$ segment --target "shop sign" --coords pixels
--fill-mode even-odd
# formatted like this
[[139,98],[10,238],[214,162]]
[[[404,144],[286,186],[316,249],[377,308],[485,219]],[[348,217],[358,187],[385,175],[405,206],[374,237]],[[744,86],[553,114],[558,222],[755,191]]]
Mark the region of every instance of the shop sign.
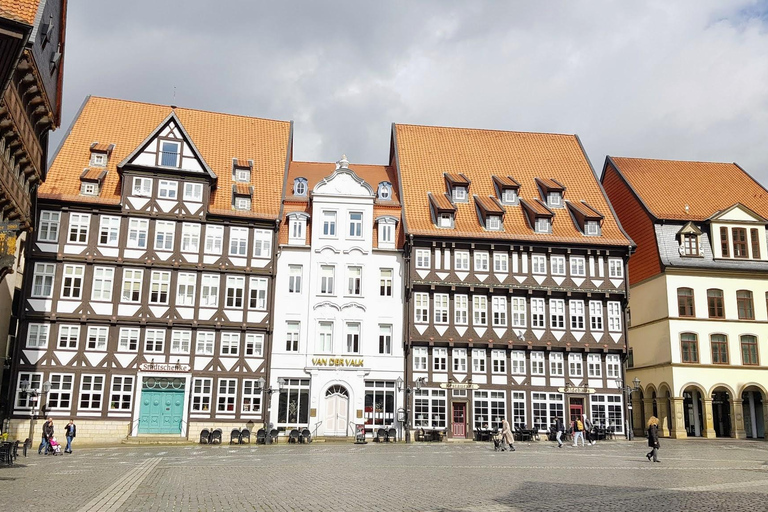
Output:
[[171,372],[189,372],[191,368],[190,365],[185,364],[171,363],[155,363],[151,362],[149,363],[141,363],[139,366],[139,371]]
[[593,394],[597,392],[594,388],[590,388],[585,385],[581,386],[575,386],[569,383],[567,383],[565,387],[558,388],[558,392],[563,393],[588,394]]
[[360,358],[359,359],[351,358],[312,358],[312,364],[315,366],[340,367],[363,367],[364,363],[364,359]]
[[17,233],[20,228],[19,222],[0,222],[0,268],[7,269],[12,269],[15,263],[15,256],[17,241]]
[[469,390],[470,389],[474,390],[479,389],[479,384],[465,383],[447,382],[449,383],[441,383],[440,386],[443,390],[444,389]]

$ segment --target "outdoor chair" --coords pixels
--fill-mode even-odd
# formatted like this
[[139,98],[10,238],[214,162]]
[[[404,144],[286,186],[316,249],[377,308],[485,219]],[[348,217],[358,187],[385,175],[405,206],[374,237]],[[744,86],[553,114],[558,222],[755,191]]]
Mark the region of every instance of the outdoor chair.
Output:
[[236,444],[240,444],[240,430],[238,429],[232,429],[230,435],[230,440],[229,445]]
[[277,443],[278,441],[278,430],[276,429],[272,429],[269,434],[269,435],[271,439],[271,443]]
[[213,431],[210,436],[210,444],[221,444],[222,442],[222,429],[218,428],[214,430]]
[[0,447],[0,461],[8,464],[12,464],[11,447],[11,443],[3,443]]
[[386,441],[387,434],[385,429],[381,428],[379,428],[376,433],[376,435],[374,439],[375,442],[379,442],[380,443]]
[[421,442],[425,441],[425,433],[423,429],[424,428],[417,430],[415,433],[415,439],[417,442]]
[[245,428],[240,431],[240,444],[245,444],[247,439],[247,444],[250,444],[251,433],[249,432],[251,431],[246,428]]
[[262,428],[257,431],[256,437],[257,435],[257,444],[266,444],[266,432],[264,428]]
[[292,429],[289,435],[288,442],[291,443],[297,443],[299,442],[300,434],[298,430],[296,429]]
[[390,428],[387,432],[387,441],[390,442],[396,442],[397,440],[397,432],[395,428]]
[[311,443],[312,439],[311,438],[311,433],[308,428],[304,428],[301,433],[300,442],[303,443]]
[[615,437],[616,427],[614,426],[609,426],[606,431],[606,437],[612,439],[616,438]]
[[209,444],[211,432],[207,429],[203,429],[200,433],[199,442],[201,444]]

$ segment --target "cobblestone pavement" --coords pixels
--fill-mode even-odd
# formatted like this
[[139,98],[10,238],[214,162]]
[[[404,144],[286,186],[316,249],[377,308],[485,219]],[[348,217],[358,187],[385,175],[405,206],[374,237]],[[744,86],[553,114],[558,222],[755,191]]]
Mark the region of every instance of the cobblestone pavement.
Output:
[[598,512],[660,509],[666,511],[739,510],[760,511],[768,509],[768,444],[760,441],[662,440],[659,465],[646,461],[644,440],[631,441],[605,441],[594,446],[557,449],[553,442],[518,443],[517,452],[494,452],[490,443],[349,444],[337,443],[314,443],[309,445],[237,446],[126,446],[76,449],[73,455],[20,457],[15,467],[0,466],[0,504],[3,511],[27,510],[214,511],[238,510],[295,511],[325,510],[358,511],[540,511],[589,510]]

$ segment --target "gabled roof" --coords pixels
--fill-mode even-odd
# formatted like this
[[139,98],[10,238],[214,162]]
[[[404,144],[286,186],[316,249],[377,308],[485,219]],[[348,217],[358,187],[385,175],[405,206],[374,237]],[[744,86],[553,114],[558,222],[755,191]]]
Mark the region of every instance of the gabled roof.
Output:
[[462,173],[444,173],[446,180],[453,186],[458,185],[467,186],[471,183],[469,179]]
[[678,235],[683,234],[690,234],[701,235],[702,231],[691,221],[687,222],[677,233]]
[[503,176],[493,175],[492,178],[497,185],[501,188],[507,188],[520,189],[520,183],[510,176]]
[[604,219],[604,215],[603,215],[598,211],[593,208],[583,201],[579,202],[566,201],[566,205],[577,215],[587,220],[600,220]]
[[723,210],[717,212],[712,215],[708,220],[719,220],[725,218],[727,218],[729,214],[735,210],[737,210],[744,213],[748,216],[752,218],[751,221],[763,223],[768,223],[768,219],[762,216],[750,208],[740,203],[737,203]]
[[764,218],[768,218],[768,191],[735,163],[724,163],[613,157],[609,156],[606,160],[607,166],[610,162],[620,175],[629,185],[651,215],[657,219],[702,221],[708,219],[717,212],[728,208],[737,203],[743,204]]
[[0,0],[0,18],[6,18],[11,20],[29,25],[33,25],[40,5],[40,0]]

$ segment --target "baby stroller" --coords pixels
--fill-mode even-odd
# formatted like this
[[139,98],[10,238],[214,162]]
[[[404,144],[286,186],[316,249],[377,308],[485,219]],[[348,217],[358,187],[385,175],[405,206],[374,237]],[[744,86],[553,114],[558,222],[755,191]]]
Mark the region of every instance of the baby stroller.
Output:
[[48,453],[55,456],[56,455],[61,455],[62,453],[61,446],[53,436],[49,441],[48,448]]
[[501,432],[496,432],[491,438],[493,442],[494,446],[494,451],[507,451],[507,444]]

